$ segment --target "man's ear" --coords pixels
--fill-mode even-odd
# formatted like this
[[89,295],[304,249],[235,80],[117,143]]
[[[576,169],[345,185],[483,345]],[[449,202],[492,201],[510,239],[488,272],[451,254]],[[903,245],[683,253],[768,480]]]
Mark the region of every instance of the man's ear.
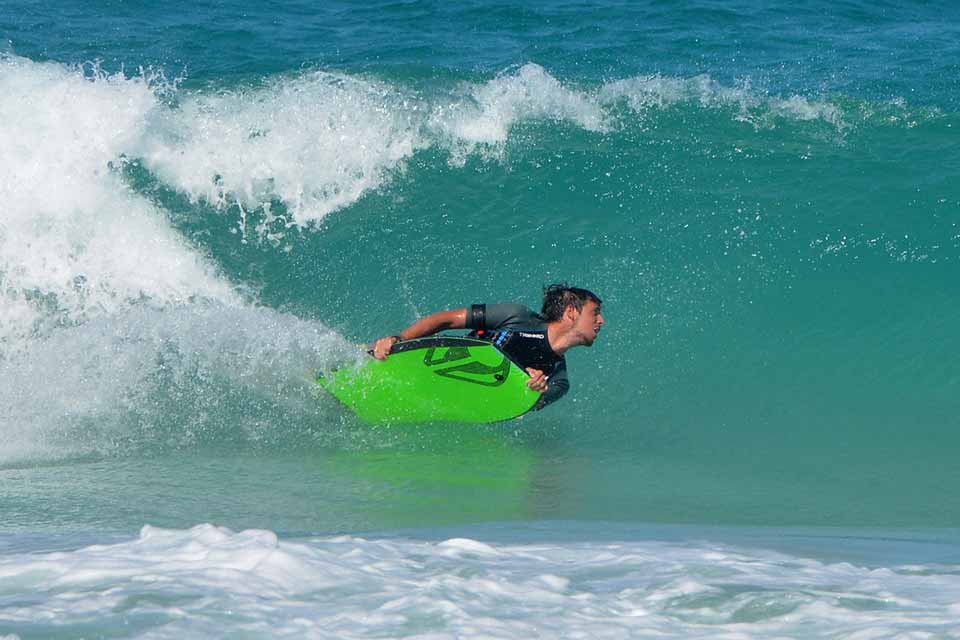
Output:
[[568,319],[573,323],[576,319],[578,311],[574,305],[566,305],[564,312],[564,318]]

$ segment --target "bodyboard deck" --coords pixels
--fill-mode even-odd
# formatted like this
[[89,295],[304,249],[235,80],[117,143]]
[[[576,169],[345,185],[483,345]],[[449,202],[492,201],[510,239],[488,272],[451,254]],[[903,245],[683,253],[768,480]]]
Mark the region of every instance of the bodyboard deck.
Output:
[[499,422],[517,417],[531,410],[541,395],[527,387],[528,374],[489,342],[470,338],[450,337],[429,337],[396,343],[388,358],[382,361],[371,359],[358,366],[348,366],[318,375],[317,383],[333,395],[365,421],[371,423],[407,423],[445,421],[473,423]]

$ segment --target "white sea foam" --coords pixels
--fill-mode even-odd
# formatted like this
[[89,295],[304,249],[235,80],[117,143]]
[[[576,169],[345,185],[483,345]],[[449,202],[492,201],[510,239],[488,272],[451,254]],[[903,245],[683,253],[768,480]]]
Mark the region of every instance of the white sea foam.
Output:
[[608,126],[602,107],[589,93],[565,86],[538,64],[528,63],[515,70],[501,74],[488,82],[477,84],[466,84],[447,102],[434,105],[430,123],[431,129],[451,146],[455,163],[460,163],[480,145],[494,148],[501,147],[508,139],[511,130],[516,124],[526,121],[544,120],[569,123],[589,131],[604,131]]
[[[177,110],[157,113],[151,135],[136,153],[159,177],[196,199],[202,199],[221,208],[236,204],[244,211],[266,208],[264,229],[313,223],[387,183],[416,151],[436,145],[450,152],[455,164],[462,164],[469,154],[479,149],[501,151],[513,127],[521,122],[540,120],[564,121],[593,132],[606,128],[602,106],[587,94],[565,86],[537,64],[528,64],[483,83],[466,83],[446,98],[420,99],[414,92],[372,79],[325,72],[275,79],[255,88],[186,96]],[[271,207],[274,199],[284,203],[289,217],[275,221]]]
[[415,99],[379,81],[326,72],[312,72],[296,77],[280,77],[253,88],[185,96],[178,110],[157,114],[151,134],[139,151],[148,167],[164,180],[196,199],[202,198],[221,207],[235,203],[247,210],[267,206],[276,198],[285,204],[290,217],[280,223],[305,225],[353,202],[385,182],[417,148],[423,146],[417,122],[420,106]]
[[268,309],[210,305],[192,305],[166,309],[139,308],[123,314],[89,321],[81,326],[60,330],[0,362],[3,391],[0,396],[0,465],[19,464],[29,461],[128,454],[143,448],[161,449],[198,448],[204,441],[243,442],[245,447],[283,445],[283,438],[303,439],[313,426],[332,422],[326,412],[335,406],[316,397],[311,371],[359,356],[359,349],[322,325]]
[[707,75],[700,75],[687,78],[667,77],[660,75],[646,75],[613,81],[604,85],[599,92],[601,101],[607,105],[623,99],[637,113],[644,114],[667,108],[679,103],[692,102],[707,108],[725,107],[735,109],[735,119],[755,124],[768,123],[774,118],[805,121],[816,120],[825,122],[840,131],[846,127],[840,108],[830,102],[810,99],[797,95],[785,98],[767,95],[753,88],[747,83],[737,86],[728,86],[718,82]]
[[66,634],[124,625],[125,636],[139,638],[218,637],[231,633],[275,637],[341,638],[348,637],[485,638],[585,637],[606,638],[809,638],[848,637],[877,638],[960,637],[956,616],[960,579],[956,566],[868,568],[842,562],[833,564],[757,549],[733,548],[717,544],[660,542],[493,544],[464,539],[439,542],[366,539],[348,536],[285,542],[269,531],[234,531],[203,524],[186,531],[144,527],[137,539],[124,543],[89,547],[69,552],[0,557],[0,628],[19,634]]
[[[0,196],[6,205],[0,219],[0,447],[0,464],[110,453],[121,447],[188,445],[219,428],[222,438],[270,439],[269,424],[285,417],[314,415],[323,408],[310,394],[309,371],[349,356],[352,346],[318,322],[304,321],[247,303],[202,252],[181,237],[155,203],[131,190],[112,166],[153,141],[155,123],[170,114],[147,78],[103,73],[95,67],[80,68],[0,56]],[[178,423],[162,433],[171,416]]]
[[41,64],[6,55],[0,58],[0,199],[4,203],[0,232],[0,350],[48,326],[75,323],[121,311],[135,304],[171,305],[202,298],[228,302],[236,299],[229,284],[218,278],[210,263],[173,231],[153,204],[127,189],[109,165],[138,143],[150,114],[158,108],[158,101],[145,79],[93,73],[52,63]]

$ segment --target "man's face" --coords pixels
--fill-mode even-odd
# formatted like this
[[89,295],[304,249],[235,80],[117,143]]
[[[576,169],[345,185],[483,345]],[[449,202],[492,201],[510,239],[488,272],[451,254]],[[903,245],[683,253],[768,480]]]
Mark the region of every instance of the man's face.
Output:
[[572,331],[579,336],[583,345],[591,346],[597,337],[599,332],[605,321],[602,315],[600,306],[592,301],[587,301],[583,306],[582,310],[578,312],[574,309],[575,316]]

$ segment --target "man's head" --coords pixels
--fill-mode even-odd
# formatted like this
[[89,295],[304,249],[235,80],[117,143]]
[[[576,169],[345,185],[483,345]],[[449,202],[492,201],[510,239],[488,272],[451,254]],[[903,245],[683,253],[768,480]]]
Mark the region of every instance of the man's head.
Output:
[[560,323],[576,344],[591,346],[595,340],[601,327],[605,322],[601,312],[602,300],[593,293],[585,289],[569,286],[565,284],[555,284],[545,287],[543,305],[540,315],[549,323]]

